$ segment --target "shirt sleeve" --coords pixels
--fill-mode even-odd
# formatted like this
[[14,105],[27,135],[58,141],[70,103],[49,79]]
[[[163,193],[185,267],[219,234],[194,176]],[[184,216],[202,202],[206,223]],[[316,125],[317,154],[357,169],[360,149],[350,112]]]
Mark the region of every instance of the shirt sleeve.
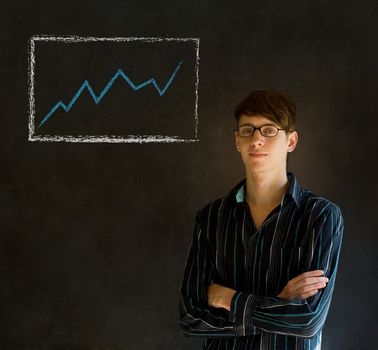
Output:
[[323,327],[330,305],[334,288],[344,228],[344,221],[338,206],[330,204],[319,216],[309,231],[311,241],[309,255],[309,271],[316,270],[323,270],[325,275],[329,280],[325,288],[320,289],[316,294],[306,299],[294,299],[288,300],[276,297],[260,296],[239,291],[232,297],[229,320],[236,323],[236,332],[237,336],[248,335],[256,328],[270,332],[301,337],[312,337]]
[[180,300],[179,309],[180,325],[184,333],[188,335],[211,337],[228,337],[236,335],[235,324],[228,320],[228,311],[224,309],[209,307],[207,300],[207,288],[212,283],[217,283],[219,278],[215,266],[213,255],[209,246],[205,231],[201,225],[199,212],[197,213],[192,243],[188,255],[184,273],[184,277],[180,289]]

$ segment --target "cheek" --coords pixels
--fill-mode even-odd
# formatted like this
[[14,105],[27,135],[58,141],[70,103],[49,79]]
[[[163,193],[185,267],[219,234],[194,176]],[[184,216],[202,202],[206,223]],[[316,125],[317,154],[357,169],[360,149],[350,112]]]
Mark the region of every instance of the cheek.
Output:
[[271,146],[272,151],[273,149],[278,154],[286,154],[287,150],[287,144],[282,140],[271,140],[273,141],[270,146]]

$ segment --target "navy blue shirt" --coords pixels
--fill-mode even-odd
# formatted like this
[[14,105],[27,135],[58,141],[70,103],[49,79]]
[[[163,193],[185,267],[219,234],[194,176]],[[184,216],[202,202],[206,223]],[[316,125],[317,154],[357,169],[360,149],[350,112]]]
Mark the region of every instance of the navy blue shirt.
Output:
[[[181,327],[185,334],[204,337],[204,349],[295,349],[318,350],[321,346],[322,329],[329,309],[334,288],[338,263],[344,228],[344,223],[340,209],[336,204],[301,187],[293,173],[287,172],[289,186],[279,205],[271,211],[261,226],[257,229],[252,218],[249,205],[245,201],[246,179],[242,180],[224,197],[211,202],[197,212],[192,243],[188,255],[183,279],[180,290],[181,296],[179,310]],[[325,288],[320,289],[316,294],[306,299],[295,299],[287,300],[277,297],[289,280],[304,272],[313,270],[323,270],[329,281]],[[209,307],[207,301],[207,288],[212,282],[237,290],[231,301],[231,310]]]

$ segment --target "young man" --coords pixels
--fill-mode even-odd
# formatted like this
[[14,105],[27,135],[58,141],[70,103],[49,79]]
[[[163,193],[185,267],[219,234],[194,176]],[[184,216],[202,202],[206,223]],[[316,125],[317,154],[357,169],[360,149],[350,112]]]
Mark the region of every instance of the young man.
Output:
[[296,349],[317,350],[321,348],[322,329],[328,312],[334,287],[344,227],[344,221],[339,207],[328,200],[301,187],[293,173],[286,171],[288,152],[294,151],[298,141],[298,133],[294,130],[296,107],[289,97],[277,91],[254,91],[239,103],[235,111],[237,126],[235,133],[236,150],[240,152],[245,168],[245,177],[224,197],[211,202],[197,212],[193,239],[188,256],[181,288],[180,313],[180,324],[185,334],[205,337],[204,349]]

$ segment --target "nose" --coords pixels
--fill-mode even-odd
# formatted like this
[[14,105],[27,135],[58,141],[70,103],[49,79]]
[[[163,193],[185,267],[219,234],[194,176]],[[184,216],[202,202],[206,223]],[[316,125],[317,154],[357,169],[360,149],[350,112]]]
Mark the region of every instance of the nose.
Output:
[[264,138],[261,133],[260,130],[255,129],[253,135],[251,137],[251,144],[256,144],[254,143],[261,145],[263,142]]

